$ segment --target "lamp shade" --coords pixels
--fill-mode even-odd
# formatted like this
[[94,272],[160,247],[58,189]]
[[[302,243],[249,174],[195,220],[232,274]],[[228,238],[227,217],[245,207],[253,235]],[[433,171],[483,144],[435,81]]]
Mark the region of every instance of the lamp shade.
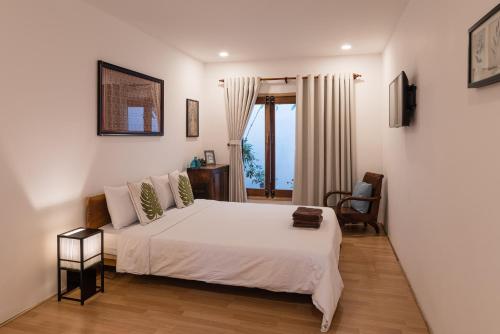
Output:
[[58,240],[60,268],[64,269],[81,270],[83,265],[83,270],[101,261],[103,238],[103,234],[101,230],[95,229],[78,228],[59,235],[58,236]]

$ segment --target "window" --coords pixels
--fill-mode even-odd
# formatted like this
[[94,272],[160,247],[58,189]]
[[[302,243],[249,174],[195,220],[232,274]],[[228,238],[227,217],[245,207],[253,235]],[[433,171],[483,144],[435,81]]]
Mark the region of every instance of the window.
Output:
[[253,109],[243,139],[243,158],[245,174],[245,183],[248,195],[253,196],[280,197],[291,197],[293,188],[295,145],[295,115],[296,111],[295,96],[289,95],[285,96],[259,96]]
[[127,118],[128,122],[128,131],[140,132],[144,131],[144,107],[128,107],[128,114]]

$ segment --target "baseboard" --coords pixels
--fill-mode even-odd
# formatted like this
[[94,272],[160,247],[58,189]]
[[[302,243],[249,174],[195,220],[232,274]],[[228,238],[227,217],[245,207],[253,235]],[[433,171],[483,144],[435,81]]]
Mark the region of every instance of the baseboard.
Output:
[[0,328],[6,325],[11,322],[20,317],[26,313],[34,309],[44,303],[57,296],[57,294],[54,294],[49,297],[37,303],[33,306],[29,307],[26,309],[17,314],[1,323],[0,324]]
[[400,266],[404,276],[409,286],[413,297],[416,302],[417,306],[418,307],[423,319],[430,334],[433,334],[433,332],[432,328],[431,328],[420,303],[415,293],[411,283],[406,273],[404,268],[401,263],[399,259],[399,257],[392,243],[390,236],[386,232],[387,238],[392,249]]
[[[56,293],[30,307],[26,309],[6,320],[0,323],[0,328],[4,326],[18,318],[28,312],[36,308],[37,307],[53,298],[57,298],[57,293]],[[113,264],[104,265],[105,271],[116,273],[116,268]]]

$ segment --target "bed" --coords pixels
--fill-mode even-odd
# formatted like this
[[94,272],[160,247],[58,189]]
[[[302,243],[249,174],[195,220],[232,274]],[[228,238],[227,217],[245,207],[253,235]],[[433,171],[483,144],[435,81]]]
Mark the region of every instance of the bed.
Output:
[[112,229],[107,211],[104,196],[89,198],[87,209],[87,227],[99,227],[104,230],[105,254],[116,258],[116,271],[131,274],[163,276],[214,283],[312,295],[312,302],[323,314],[321,332],[328,331],[344,285],[338,269],[339,254],[342,235],[334,211],[329,208],[322,208],[324,220],[319,230],[293,228],[291,217],[297,206],[283,205],[223,202],[197,199],[192,206],[181,209],[173,208],[166,211],[164,217],[147,225],[134,224],[119,230]]

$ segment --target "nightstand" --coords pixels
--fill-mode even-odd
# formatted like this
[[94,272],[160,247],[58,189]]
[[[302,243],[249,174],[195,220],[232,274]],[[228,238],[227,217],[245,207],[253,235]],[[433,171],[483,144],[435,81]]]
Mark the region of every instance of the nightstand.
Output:
[[[104,293],[104,276],[103,231],[99,229],[77,228],[57,236],[57,267],[58,289],[58,301],[65,299],[76,301],[83,305],[87,299],[99,292]],[[67,287],[66,292],[62,292],[61,275],[61,270],[65,270],[67,274]],[[80,298],[67,297],[65,295],[78,287],[80,291]],[[96,286],[96,276],[98,268],[100,271],[100,286]]]
[[209,165],[198,168],[188,168],[187,171],[193,191],[193,193],[196,199],[207,199],[223,201],[229,201],[229,165]]

